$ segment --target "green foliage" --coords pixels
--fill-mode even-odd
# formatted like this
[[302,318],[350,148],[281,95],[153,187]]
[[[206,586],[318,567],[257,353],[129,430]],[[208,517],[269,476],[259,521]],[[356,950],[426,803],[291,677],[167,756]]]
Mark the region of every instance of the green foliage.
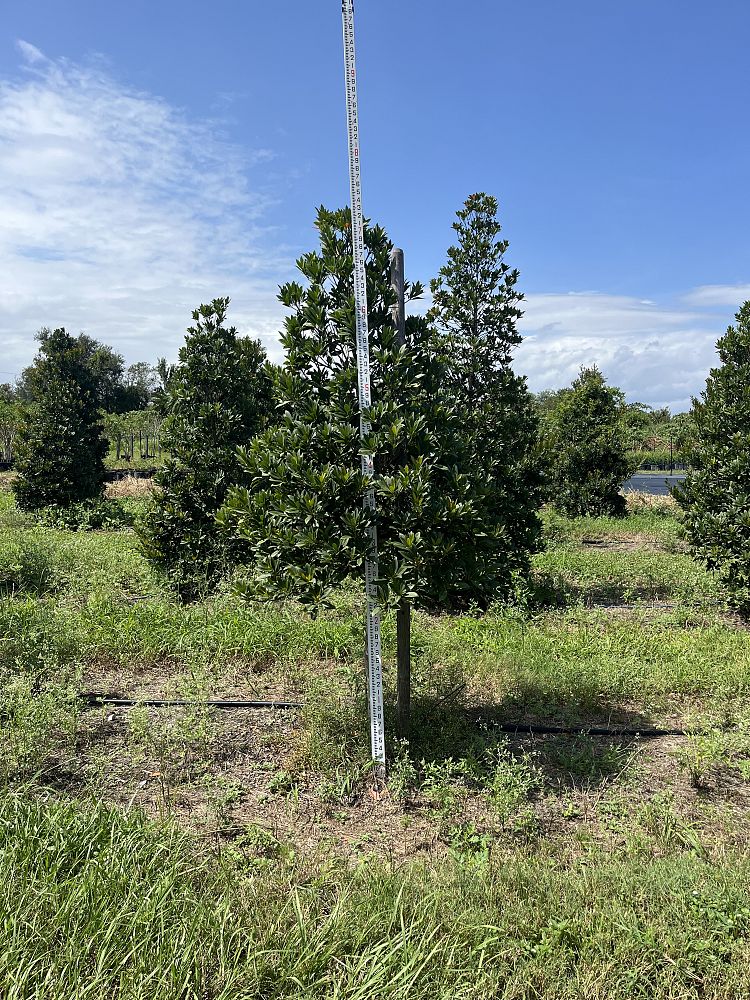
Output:
[[[119,413],[146,407],[152,398],[157,382],[155,370],[146,362],[139,362],[125,369],[123,357],[110,346],[103,343],[82,332],[75,339],[81,358],[89,373],[97,399],[98,407],[108,412]],[[38,382],[36,371],[38,361],[25,369],[18,381],[16,391],[18,401],[25,403],[33,402],[37,398]],[[50,330],[45,328],[40,331],[40,339],[50,337]]]
[[54,591],[61,582],[64,576],[55,551],[50,545],[48,537],[28,532],[14,536],[10,533],[4,533],[0,539],[0,595],[10,593],[25,593],[44,594]]
[[505,577],[497,573],[493,581],[495,596],[507,596],[511,573],[527,574],[529,555],[538,548],[540,524],[537,512],[542,500],[542,477],[538,443],[538,424],[533,399],[526,386],[525,378],[515,375],[511,367],[512,352],[522,339],[517,329],[523,296],[517,289],[519,273],[504,260],[509,241],[499,239],[501,227],[497,217],[497,200],[481,192],[468,197],[453,226],[459,242],[447,250],[448,261],[431,284],[433,304],[428,317],[436,323],[440,335],[439,348],[444,367],[443,388],[458,418],[462,436],[461,445],[475,481],[483,486],[475,502],[481,503],[484,531],[496,533],[496,550],[501,553],[506,569]]
[[750,614],[750,301],[745,303],[736,315],[736,326],[730,326],[717,345],[721,365],[711,370],[701,399],[694,401],[692,413],[696,431],[690,459],[693,470],[674,494],[685,513],[685,529],[694,555],[710,569],[718,573],[735,605],[745,614]]
[[21,425],[23,410],[21,405],[16,402],[14,393],[10,392],[0,394],[0,461],[9,463],[13,460],[14,443]]
[[[310,605],[322,601],[350,574],[359,573],[369,547],[368,526],[377,526],[380,564],[380,594],[383,602],[415,597],[423,604],[436,605],[480,599],[508,587],[517,563],[510,554],[504,525],[487,521],[489,484],[472,466],[463,445],[460,421],[442,391],[443,366],[434,355],[432,331],[423,317],[411,316],[406,319],[406,344],[400,344],[390,311],[396,299],[390,284],[391,241],[380,226],[366,226],[365,231],[373,406],[366,415],[371,427],[362,449],[375,456],[376,513],[363,505],[368,483],[361,469],[355,340],[351,230],[348,212],[319,210],[317,217],[321,251],[305,254],[297,263],[308,285],[291,282],[282,287],[279,298],[290,311],[282,340],[287,358],[276,385],[277,408],[285,414],[282,423],[257,439],[240,456],[249,485],[232,490],[220,518],[250,545],[255,568],[248,589],[260,594],[294,594]],[[418,297],[422,287],[406,285],[406,298]]]
[[189,327],[178,365],[169,377],[166,393],[169,415],[164,424],[163,443],[171,455],[157,476],[154,503],[144,519],[140,535],[145,554],[167,577],[183,600],[192,600],[218,583],[244,550],[244,545],[221,530],[215,515],[224,502],[229,487],[241,481],[242,471],[236,453],[238,446],[245,445],[269,421],[271,382],[260,343],[237,335],[236,329],[225,325],[229,298],[220,298],[192,312],[195,326]]
[[135,514],[120,501],[113,499],[98,498],[63,507],[53,506],[43,508],[36,513],[36,522],[46,527],[74,531],[83,531],[98,530],[115,531],[130,528],[135,524]]
[[607,386],[603,375],[595,368],[584,368],[547,417],[544,426],[550,473],[549,478],[551,499],[561,511],[572,516],[624,515],[626,501],[619,491],[623,483],[636,468],[627,455],[622,421],[623,403],[620,390]]
[[18,476],[13,487],[20,508],[30,510],[54,504],[63,506],[100,496],[103,491],[105,442],[101,438],[97,384],[89,366],[86,352],[80,338],[72,338],[63,328],[39,334],[40,348],[35,364],[27,372],[27,381],[33,400],[25,414],[18,440],[16,466]]

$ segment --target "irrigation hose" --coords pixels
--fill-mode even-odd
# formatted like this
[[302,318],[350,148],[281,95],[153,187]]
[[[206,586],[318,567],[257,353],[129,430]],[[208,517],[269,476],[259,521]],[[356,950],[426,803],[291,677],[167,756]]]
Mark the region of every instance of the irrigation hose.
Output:
[[216,700],[160,699],[149,698],[137,699],[111,697],[106,695],[93,693],[85,693],[78,696],[89,706],[135,707],[140,706],[162,708],[198,706],[222,709],[276,709],[280,710],[302,708],[304,703],[287,701],[250,701]]
[[488,727],[494,730],[520,736],[524,734],[537,735],[576,735],[641,738],[648,739],[672,737],[684,737],[709,732],[704,730],[665,729],[646,727],[633,728],[629,727],[603,726],[558,726],[527,723],[488,723]]
[[[528,735],[578,735],[651,739],[697,735],[709,732],[701,729],[690,730],[643,727],[589,726],[582,725],[572,726],[537,724],[533,723],[485,722],[487,726],[496,731],[518,736]],[[139,706],[161,708],[200,706],[227,710],[236,709],[244,710],[253,709],[286,710],[303,708],[304,702],[283,701],[195,700],[146,698],[142,699],[120,698],[94,693],[85,693],[78,696],[89,706],[134,707]]]

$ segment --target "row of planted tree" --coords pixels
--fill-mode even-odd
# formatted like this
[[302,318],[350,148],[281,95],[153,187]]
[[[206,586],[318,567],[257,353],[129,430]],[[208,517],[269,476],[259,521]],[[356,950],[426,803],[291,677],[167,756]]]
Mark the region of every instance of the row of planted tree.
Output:
[[[281,339],[285,354],[281,368],[269,364],[259,342],[240,336],[227,322],[228,299],[217,299],[196,309],[176,366],[165,379],[158,411],[166,415],[155,436],[168,455],[159,473],[153,503],[138,529],[143,549],[185,601],[200,597],[241,566],[235,587],[251,596],[293,596],[310,605],[321,604],[346,577],[360,574],[373,517],[378,529],[382,602],[403,607],[413,601],[430,608],[482,605],[509,598],[529,575],[531,555],[542,546],[539,507],[550,500],[567,514],[622,515],[626,505],[619,489],[634,467],[628,430],[634,411],[594,367],[583,369],[570,388],[535,399],[511,366],[522,305],[517,271],[508,264],[494,198],[479,193],[468,198],[453,225],[458,237],[437,277],[431,282],[432,304],[424,316],[412,311],[401,337],[394,318],[396,295],[391,278],[392,243],[380,226],[366,226],[372,393],[371,431],[363,443],[359,434],[350,222],[347,210],[317,212],[319,247],[297,260],[302,281],[284,284],[278,296],[288,311]],[[32,400],[19,432],[16,490],[19,505],[28,509],[100,497],[104,477],[101,403],[81,339],[59,329],[41,334],[39,354],[28,378]],[[690,456],[696,470],[682,494],[695,551],[750,592],[736,566],[702,531],[712,515],[703,499],[724,429],[710,417],[710,394],[690,417]],[[362,504],[368,485],[359,467],[362,447],[375,454],[375,513]],[[730,343],[750,337],[746,305]],[[720,488],[710,486],[714,512],[728,507]],[[406,300],[419,299],[421,285],[406,283]]]

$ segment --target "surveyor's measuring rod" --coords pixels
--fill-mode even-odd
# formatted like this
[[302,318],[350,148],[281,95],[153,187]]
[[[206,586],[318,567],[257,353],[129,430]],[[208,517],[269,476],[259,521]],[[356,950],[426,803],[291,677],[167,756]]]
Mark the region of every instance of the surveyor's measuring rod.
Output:
[[[367,413],[371,405],[370,367],[365,252],[361,191],[360,157],[355,54],[354,15],[354,0],[342,0],[343,31],[349,162],[355,310],[356,314],[356,347],[360,417],[360,439],[362,444],[371,430]],[[365,563],[366,613],[366,642],[372,759],[382,765],[385,761],[385,751],[380,618],[377,597],[378,559],[376,528],[374,522],[369,529],[370,543],[369,553]],[[362,474],[371,480],[374,473],[373,455],[362,453]],[[370,485],[364,499],[364,507],[375,515],[375,491]]]

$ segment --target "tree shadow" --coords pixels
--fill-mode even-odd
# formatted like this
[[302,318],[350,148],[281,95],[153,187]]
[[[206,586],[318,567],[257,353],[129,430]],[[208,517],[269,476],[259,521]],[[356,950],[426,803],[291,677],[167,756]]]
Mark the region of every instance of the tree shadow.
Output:
[[[532,752],[546,783],[559,788],[589,788],[603,783],[625,770],[655,724],[647,716],[598,698],[593,704],[591,693],[584,690],[579,697],[561,699],[542,686],[527,682],[523,690],[517,690],[495,703],[476,702],[466,698],[464,690],[451,692],[446,695],[419,694],[413,699],[409,754],[413,760],[428,765],[453,760],[468,760],[481,767],[497,748],[504,748],[518,759]],[[547,726],[567,730],[547,733],[532,732],[534,726]],[[612,730],[607,733],[589,733],[591,728]]]
[[673,596],[675,586],[669,581],[651,581],[647,583],[635,585],[631,582],[606,580],[577,583],[573,581],[565,580],[554,574],[540,573],[534,579],[527,606],[532,613],[552,609],[562,609],[581,604],[587,607],[606,607],[636,604],[643,601],[658,601]]

